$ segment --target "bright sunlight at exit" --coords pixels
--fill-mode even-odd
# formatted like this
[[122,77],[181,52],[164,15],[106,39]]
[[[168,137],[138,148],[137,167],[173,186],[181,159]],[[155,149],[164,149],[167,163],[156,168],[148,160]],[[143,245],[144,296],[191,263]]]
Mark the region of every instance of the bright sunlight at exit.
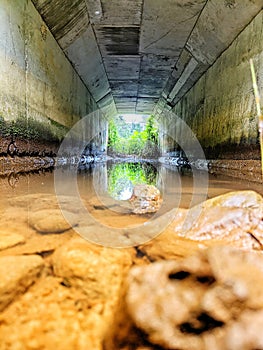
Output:
[[128,114],[124,115],[119,115],[109,121],[108,136],[108,155],[115,156],[127,155],[141,158],[156,158],[159,156],[158,137],[158,124],[152,115],[141,115]]

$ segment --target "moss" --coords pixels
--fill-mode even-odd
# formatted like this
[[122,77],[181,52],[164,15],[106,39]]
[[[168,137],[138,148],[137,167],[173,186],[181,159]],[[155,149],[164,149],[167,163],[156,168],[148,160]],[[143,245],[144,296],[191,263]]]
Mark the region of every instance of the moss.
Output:
[[3,137],[8,137],[10,136],[16,138],[20,138],[28,140],[39,140],[43,141],[56,142],[61,141],[69,129],[65,127],[56,122],[49,120],[50,123],[43,123],[31,118],[18,117],[15,121],[7,121],[0,115],[0,135]]

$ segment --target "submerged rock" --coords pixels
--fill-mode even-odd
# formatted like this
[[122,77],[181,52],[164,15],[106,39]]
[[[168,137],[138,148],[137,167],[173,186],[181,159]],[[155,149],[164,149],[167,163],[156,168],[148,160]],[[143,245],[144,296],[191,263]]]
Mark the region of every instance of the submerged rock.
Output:
[[[51,210],[47,209],[45,210],[40,210],[29,214],[29,222],[30,226],[36,230],[41,233],[61,233],[68,230],[72,228],[72,226],[64,217],[61,210],[55,209]],[[73,223],[73,226],[77,225],[77,218],[75,214],[68,212],[64,211],[63,213],[68,217],[66,218],[71,218],[71,223]]]
[[152,213],[157,212],[160,208],[162,202],[160,192],[155,186],[151,185],[136,185],[133,189],[133,193],[131,199],[130,197],[130,201],[133,207],[133,212],[136,214],[141,214]]
[[[259,333],[257,321],[262,316],[263,304],[263,257],[255,253],[243,251],[228,247],[214,247],[200,252],[180,262],[174,261],[167,261],[157,262],[147,266],[136,267],[132,269],[129,277],[126,298],[128,312],[135,325],[145,333],[149,341],[166,349],[189,350],[234,350],[240,349],[251,350],[257,348],[262,348],[263,340],[262,332]],[[246,336],[246,327],[248,325],[249,337]]]

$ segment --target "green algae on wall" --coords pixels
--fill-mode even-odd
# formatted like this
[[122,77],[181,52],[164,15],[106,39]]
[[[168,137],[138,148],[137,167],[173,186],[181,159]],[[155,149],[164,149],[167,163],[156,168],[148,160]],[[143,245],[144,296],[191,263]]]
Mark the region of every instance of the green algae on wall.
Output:
[[[1,133],[2,137],[8,137],[39,141],[57,142],[61,140],[69,129],[83,117],[97,109],[96,103],[68,60],[38,13],[31,1],[25,0],[2,0],[0,11],[0,99]],[[100,125],[106,125],[106,120],[99,120]],[[96,127],[91,124],[91,128]]]
[[[253,58],[257,74],[260,93],[263,94],[263,39],[263,10],[255,18],[235,40],[231,45],[217,60],[214,64],[174,107],[173,112],[184,120],[191,128],[196,135],[200,143],[204,149],[207,157],[231,158],[246,158],[259,159],[258,124],[250,70],[249,59]],[[165,147],[162,152],[166,152]]]

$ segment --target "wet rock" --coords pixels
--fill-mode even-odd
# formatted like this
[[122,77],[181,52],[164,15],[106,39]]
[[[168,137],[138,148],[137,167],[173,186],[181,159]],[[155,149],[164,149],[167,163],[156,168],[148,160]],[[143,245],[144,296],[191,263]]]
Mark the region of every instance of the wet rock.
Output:
[[0,260],[0,312],[11,302],[18,296],[22,293],[24,293],[26,289],[36,281],[44,265],[43,260],[41,257],[34,255],[30,256],[15,256],[1,257]]
[[[228,247],[213,247],[180,261],[164,261],[145,266],[136,267],[132,269],[129,277],[126,298],[128,312],[135,325],[145,333],[149,341],[153,343],[168,349],[186,350],[237,349],[250,349],[258,348],[258,345],[253,348],[254,344],[262,344],[263,336],[258,336],[254,342],[243,337],[243,344],[240,339],[234,344],[232,335],[244,332],[246,323],[248,323],[246,314],[251,310],[262,313],[263,305],[263,294],[262,290],[263,276],[263,257],[256,253],[243,251]],[[254,321],[251,316],[251,329]],[[215,347],[210,344],[220,344]]]
[[[40,210],[29,214],[29,224],[36,230],[41,233],[61,233],[68,230],[72,228],[71,224],[67,222],[63,215],[61,211],[56,209],[52,210],[47,209],[45,210]],[[70,218],[73,226],[77,226],[77,216],[72,213],[65,211],[63,212],[67,218]]]
[[[198,250],[200,245],[192,240],[186,239],[182,237],[177,236],[174,232],[175,228],[179,231],[183,226],[186,215],[188,211],[185,209],[177,209],[174,213],[174,218],[172,224],[165,229],[160,235],[141,246],[139,246],[140,251],[145,254],[152,261],[163,259],[179,259],[188,256]],[[169,223],[169,218],[166,218],[168,214],[165,214],[161,217]]]
[[247,249],[252,249],[261,250],[263,242],[263,198],[255,192],[251,191],[239,191],[225,194],[206,201],[190,210],[184,220],[184,224],[178,227],[175,226],[174,231],[180,236],[188,239],[202,241],[207,241],[211,240],[228,242],[235,246]]
[[0,252],[0,256],[16,255],[29,254],[44,254],[53,251],[65,243],[77,234],[71,231],[67,231],[61,235],[56,234],[40,235],[35,233],[28,238],[24,244],[14,246],[1,251]]
[[155,186],[151,185],[136,185],[133,189],[133,193],[131,199],[130,197],[130,201],[133,207],[133,211],[136,215],[137,214],[153,213],[159,210],[161,205],[161,197],[160,192]]
[[23,350],[28,349],[36,349],[49,350],[53,349],[62,350],[102,350],[102,340],[107,324],[99,312],[99,310],[90,309],[87,297],[78,290],[74,290],[63,285],[59,279],[50,276],[41,279],[24,294],[20,298],[16,300],[0,314],[0,350],[13,349],[11,350],[19,349]]
[[132,262],[131,254],[127,251],[123,250],[107,248],[91,244],[81,239],[73,239],[56,251],[53,258],[54,275],[61,277],[66,285],[79,289],[86,295],[91,305],[97,304],[102,305],[105,313],[112,317],[112,312],[118,301],[123,281]]
[[6,231],[0,231],[0,251],[17,245],[25,242],[25,240],[24,236],[20,235],[21,234],[10,233]]
[[73,196],[59,196],[59,199],[56,195],[48,194],[44,194],[38,193],[36,194],[31,194],[27,195],[19,196],[12,198],[8,201],[10,205],[23,208],[27,208],[29,210],[34,212],[42,210],[54,209],[59,210],[61,205],[66,210],[73,213],[78,213],[79,209],[79,200]]

